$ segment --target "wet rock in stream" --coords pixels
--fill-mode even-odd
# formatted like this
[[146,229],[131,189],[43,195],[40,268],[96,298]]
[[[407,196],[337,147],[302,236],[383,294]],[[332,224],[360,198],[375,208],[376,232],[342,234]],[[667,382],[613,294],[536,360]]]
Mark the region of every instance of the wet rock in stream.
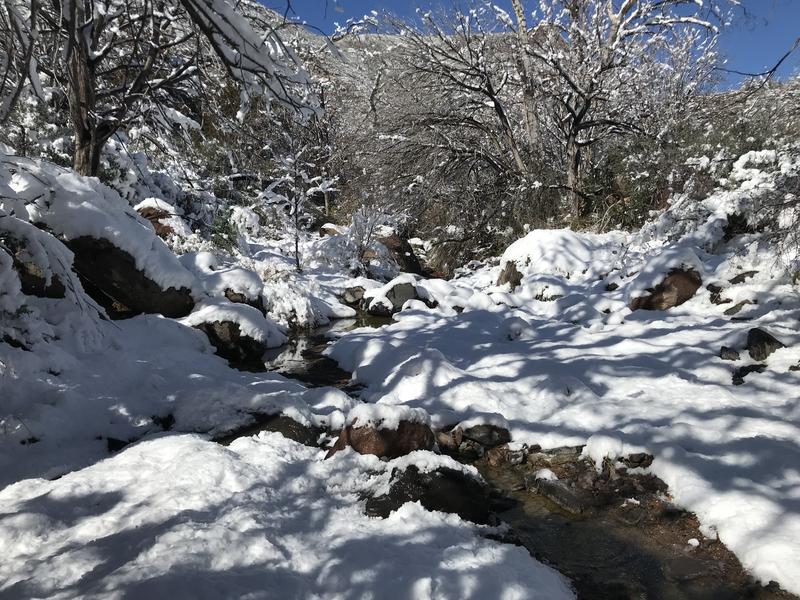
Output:
[[392,480],[390,490],[387,494],[367,499],[365,510],[367,515],[384,518],[408,502],[419,502],[428,510],[457,514],[463,519],[480,524],[490,523],[490,500],[488,487],[479,480],[461,471],[444,467],[428,472],[423,472],[413,465],[403,470],[396,469],[392,474]]

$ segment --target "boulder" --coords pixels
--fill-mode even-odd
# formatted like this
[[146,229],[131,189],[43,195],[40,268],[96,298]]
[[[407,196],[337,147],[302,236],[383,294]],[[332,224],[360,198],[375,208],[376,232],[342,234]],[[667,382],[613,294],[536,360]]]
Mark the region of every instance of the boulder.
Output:
[[481,481],[459,470],[443,467],[430,472],[423,472],[412,465],[400,472],[397,468],[392,474],[390,490],[387,494],[368,499],[366,505],[366,513],[370,516],[385,518],[408,502],[419,502],[427,510],[457,514],[463,519],[480,524],[488,524],[490,519],[489,504],[490,500],[488,487]]
[[52,275],[49,282],[40,266],[30,259],[25,242],[9,235],[4,235],[0,241],[8,251],[12,260],[12,266],[20,280],[22,294],[43,298],[60,299],[66,298],[66,288],[58,276]]
[[364,294],[366,290],[361,286],[355,286],[346,289],[342,297],[343,301],[347,304],[351,305],[355,305],[360,304],[363,299]]
[[133,258],[130,254],[116,247],[108,240],[89,237],[79,237],[65,243],[74,254],[73,266],[87,293],[107,311],[112,318],[125,318],[144,313],[158,313],[171,318],[176,318],[188,315],[194,307],[194,301],[189,289],[171,287],[164,289],[149,278],[137,267]]
[[216,350],[216,354],[228,360],[232,366],[247,370],[265,370],[263,357],[268,347],[262,342],[242,334],[238,323],[230,321],[214,321],[201,323],[194,325],[195,328],[205,333]]
[[249,298],[244,294],[233,290],[229,288],[225,290],[224,295],[226,299],[233,303],[244,304],[251,306],[257,309],[262,315],[266,315],[266,310],[264,306],[262,297],[254,298]]
[[415,253],[408,240],[396,234],[384,237],[379,237],[378,241],[388,249],[390,254],[402,272],[410,273],[420,275],[423,273],[422,267]]
[[522,274],[518,271],[517,266],[515,261],[508,261],[503,268],[496,283],[497,286],[501,286],[509,283],[510,290],[512,291],[521,284]]
[[480,424],[465,428],[462,433],[464,438],[475,442],[488,449],[511,442],[511,436],[509,432],[506,428],[489,424]]
[[137,211],[142,217],[150,222],[154,229],[157,235],[163,239],[167,239],[176,233],[175,232],[172,227],[161,222],[162,219],[167,219],[176,216],[165,210],[151,206],[147,206],[137,209]]
[[739,352],[731,348],[724,346],[722,346],[720,350],[720,355],[719,355],[722,360],[736,361],[740,359]]
[[330,237],[337,236],[341,234],[339,228],[329,223],[323,225],[319,230],[319,237]]
[[724,289],[721,285],[713,283],[707,286],[706,288],[710,293],[710,299],[712,303],[717,305],[728,304],[732,302],[730,299],[722,298],[722,293]]
[[511,450],[507,444],[503,444],[495,447],[486,452],[485,456],[488,464],[492,466],[513,465],[519,465],[524,463],[528,457],[525,449]]
[[396,429],[380,428],[373,425],[358,426],[354,423],[345,427],[341,432],[339,437],[326,456],[328,458],[349,446],[361,454],[370,454],[385,458],[396,458],[417,450],[431,450],[434,446],[435,439],[432,431],[428,425],[420,422],[401,420]]
[[629,306],[632,311],[640,309],[645,310],[654,310],[663,311],[681,305],[693,297],[703,282],[698,272],[692,269],[673,269],[663,281],[650,291],[650,295],[633,299]]
[[776,350],[785,347],[785,345],[767,332],[758,328],[749,329],[746,347],[752,359],[758,361],[763,361]]
[[367,310],[368,313],[376,316],[389,316],[401,310],[403,305],[409,300],[415,299],[419,299],[416,288],[412,283],[406,282],[402,282],[395,285],[384,295],[391,305],[391,308],[377,299],[371,301]]

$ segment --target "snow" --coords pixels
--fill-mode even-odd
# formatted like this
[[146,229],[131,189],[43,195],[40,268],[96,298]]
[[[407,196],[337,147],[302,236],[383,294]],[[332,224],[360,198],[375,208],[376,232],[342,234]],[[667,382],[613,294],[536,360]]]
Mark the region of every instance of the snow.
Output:
[[227,449],[194,436],[167,436],[139,443],[116,456],[54,481],[26,480],[0,491],[0,536],[5,556],[0,566],[0,591],[17,597],[82,598],[170,597],[179,598],[315,598],[368,597],[395,598],[538,598],[550,600],[574,597],[563,577],[533,559],[521,548],[475,535],[486,529],[461,521],[458,517],[425,511],[419,504],[407,504],[384,520],[364,516],[359,498],[386,474],[372,478],[365,472],[392,468],[351,452],[338,454],[335,460],[322,461],[319,451],[290,442],[279,435],[266,433],[236,441]]
[[621,257],[625,236],[618,232],[607,234],[578,233],[568,229],[556,229],[552,230],[535,230],[510,245],[502,255],[501,266],[513,261],[522,273],[531,273],[581,277],[587,279],[593,279],[608,272],[609,266],[614,263]]
[[[672,502],[697,514],[703,535],[723,541],[760,582],[776,581],[790,592],[800,593],[800,446],[800,409],[797,402],[800,302],[784,254],[755,233],[724,240],[729,214],[756,215],[760,195],[774,189],[774,171],[787,168],[782,154],[751,153],[735,162],[731,175],[702,202],[677,194],[668,208],[637,232],[601,234],[535,230],[509,247],[501,260],[470,264],[448,282],[398,274],[378,248],[370,271],[353,270],[353,227],[334,237],[300,236],[303,271],[294,270],[293,238],[266,236],[254,211],[242,207],[233,218],[242,236],[230,257],[194,250],[177,259],[120,197],[97,182],[41,162],[23,160],[15,175],[4,161],[2,211],[0,228],[26,238],[29,257],[47,274],[69,282],[66,301],[23,296],[8,253],[0,251],[0,330],[30,345],[31,351],[0,343],[0,511],[0,594],[15,597],[424,597],[571,598],[565,580],[520,549],[484,538],[493,531],[409,503],[383,521],[363,515],[364,497],[387,491],[393,470],[455,468],[478,478],[475,469],[428,451],[388,461],[346,450],[325,461],[325,449],[304,447],[271,433],[237,439],[227,449],[207,440],[253,424],[259,416],[281,414],[303,424],[336,430],[353,423],[395,427],[402,419],[443,427],[491,424],[509,429],[514,446],[579,446],[597,467],[639,451],[654,455],[649,471],[667,483]],[[232,371],[195,324],[221,320],[239,322],[243,333],[272,346],[284,343],[286,326],[312,326],[356,314],[339,299],[346,288],[360,285],[375,302],[399,282],[412,283],[421,299],[437,303],[436,309],[410,300],[386,327],[337,332],[328,353],[363,386],[357,399],[332,388],[310,389],[276,374]],[[41,220],[60,236],[103,235],[130,252],[161,285],[188,285],[199,301],[194,313],[178,321],[148,314],[112,323],[105,320],[70,273],[71,255],[54,236],[33,226]],[[628,301],[657,284],[674,268],[695,268],[704,284],[686,304],[664,312],[629,311]],[[750,327],[762,327],[785,343],[739,386],[732,385],[733,370],[754,363],[743,347]],[[495,285],[502,267],[513,259],[524,276],[517,290]],[[223,299],[228,289],[263,302],[268,313]],[[107,440],[142,440],[109,458]],[[739,362],[721,361],[718,350],[724,345],[740,351]],[[751,303],[734,320],[723,311],[744,299]],[[713,281],[728,304],[716,305],[705,286]],[[749,270],[757,273],[740,284],[730,280]],[[158,423],[169,416],[175,421],[168,433]],[[556,474],[543,468],[535,477],[552,480]]]
[[238,324],[241,334],[264,344],[270,349],[284,344],[288,341],[286,336],[279,326],[272,320],[264,316],[254,307],[243,304],[229,302],[224,300],[208,299],[197,305],[192,313],[179,321],[192,328],[205,323],[224,322],[232,322]]
[[0,160],[0,180],[7,181],[11,193],[0,200],[0,210],[32,223],[41,223],[54,233],[68,240],[86,236],[107,240],[133,257],[137,267],[151,279],[165,289],[170,287],[194,289],[195,279],[181,264],[161,239],[156,236],[149,223],[143,219],[114,191],[93,178],[82,177],[73,172],[43,161],[1,155]]
[[220,259],[210,252],[190,252],[179,257],[180,262],[197,276],[202,287],[208,294],[217,297],[224,297],[226,290],[241,294],[249,300],[260,300],[264,284],[257,273],[237,265],[222,265]]
[[430,422],[430,417],[423,409],[385,404],[359,404],[350,411],[347,418],[347,423],[356,427],[372,426],[378,429],[396,430],[401,422],[421,423],[427,426]]
[[[499,266],[476,264],[450,283],[465,291],[465,309],[460,315],[414,306],[395,315],[395,323],[375,331],[357,330],[339,337],[328,354],[353,373],[353,382],[366,386],[361,397],[371,402],[426,409],[436,427],[503,416],[514,442],[551,447],[584,445],[583,454],[601,468],[604,459],[614,460],[632,453],[647,452],[655,457],[649,471],[664,480],[675,503],[697,514],[704,535],[720,538],[760,582],[776,581],[791,593],[800,593],[800,511],[796,510],[800,481],[800,411],[796,402],[798,373],[789,369],[800,362],[800,300],[792,280],[792,266],[781,262],[779,252],[757,236],[746,235],[724,243],[722,231],[730,213],[753,214],[760,193],[772,187],[773,173],[755,169],[746,180],[724,184],[703,201],[693,203],[681,197],[637,234],[595,236],[563,230],[532,233],[508,247]],[[705,283],[689,302],[663,313],[630,312],[627,301],[660,282],[672,268],[695,268]],[[787,345],[767,358],[765,373],[751,373],[739,387],[732,384],[733,370],[754,363],[744,348],[749,328],[762,327]],[[525,277],[514,294],[493,286],[505,261],[515,260]],[[739,314],[749,320],[737,321],[723,312],[745,298],[755,302]],[[721,296],[731,303],[715,305],[705,284],[723,282]],[[737,349],[743,357],[735,363],[719,359],[721,345]],[[774,163],[773,155],[750,157],[741,165]],[[757,271],[753,277],[735,285],[729,280],[746,271]]]

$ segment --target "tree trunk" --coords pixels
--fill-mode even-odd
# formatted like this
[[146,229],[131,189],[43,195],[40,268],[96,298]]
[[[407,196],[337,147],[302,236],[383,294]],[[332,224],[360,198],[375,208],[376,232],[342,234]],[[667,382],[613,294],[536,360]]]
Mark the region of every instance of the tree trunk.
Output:
[[573,219],[577,219],[584,214],[585,208],[584,198],[581,192],[580,170],[581,160],[580,148],[575,135],[568,136],[566,152],[567,156],[567,185],[569,192],[569,202]]
[[528,146],[532,147],[537,143],[539,134],[538,129],[538,122],[535,107],[535,94],[533,84],[533,68],[526,51],[529,40],[529,34],[523,4],[518,0],[512,0],[512,5],[517,21],[517,36],[518,40],[517,57],[518,67],[522,79],[523,93],[523,108]]
[[68,59],[67,72],[69,83],[69,97],[70,113],[74,135],[74,145],[73,168],[82,175],[93,176],[98,175],[102,143],[98,139],[95,118],[95,79],[94,66],[90,59],[88,40],[83,28],[86,21],[83,2],[73,2],[69,24],[71,39],[68,48]]

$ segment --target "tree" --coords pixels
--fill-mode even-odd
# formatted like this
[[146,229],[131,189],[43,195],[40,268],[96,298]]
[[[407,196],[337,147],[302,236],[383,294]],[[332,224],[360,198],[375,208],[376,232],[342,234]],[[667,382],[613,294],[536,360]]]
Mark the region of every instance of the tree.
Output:
[[30,0],[27,4],[14,0],[3,0],[0,10],[0,123],[5,122],[28,82],[41,93],[39,82],[35,67],[34,53],[39,9],[39,0]]
[[83,175],[97,175],[103,145],[117,132],[136,123],[170,124],[181,120],[183,112],[191,109],[199,102],[211,82],[205,81],[203,75],[215,56],[230,78],[240,85],[242,115],[254,95],[263,95],[304,113],[313,112],[313,104],[304,89],[308,81],[275,31],[266,21],[260,23],[261,34],[226,0],[81,0],[74,2],[55,0],[40,11],[39,61],[38,71],[61,89],[67,99],[74,136],[74,168]]
[[582,169],[585,156],[592,146],[611,137],[631,134],[658,135],[659,131],[648,131],[646,124],[670,105],[685,105],[688,96],[698,91],[710,75],[718,24],[724,23],[726,17],[719,2],[698,2],[690,0],[541,0],[538,4],[540,20],[525,37],[525,52],[533,61],[534,74],[532,83],[543,107],[549,114],[549,125],[560,140],[567,174],[565,186],[571,197],[573,217],[582,216],[587,206],[587,197],[582,188]]
[[275,156],[275,178],[264,194],[268,202],[281,205],[288,208],[294,241],[295,268],[298,272],[302,271],[302,259],[300,249],[300,239],[303,230],[308,228],[311,220],[308,214],[308,200],[317,194],[324,195],[334,191],[336,179],[325,174],[313,175],[318,168],[317,157],[323,148],[307,143],[302,143],[288,133],[284,135],[287,147],[286,151]]

